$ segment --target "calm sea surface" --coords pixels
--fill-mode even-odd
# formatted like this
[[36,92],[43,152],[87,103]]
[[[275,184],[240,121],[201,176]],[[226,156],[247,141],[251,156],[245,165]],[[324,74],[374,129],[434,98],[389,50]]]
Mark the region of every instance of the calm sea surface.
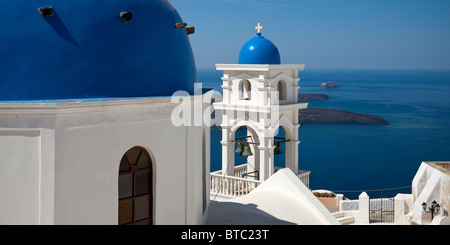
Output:
[[[371,197],[380,194],[380,189],[384,189],[383,194],[394,197],[396,193],[410,193],[412,180],[422,161],[450,161],[450,71],[394,70],[308,70],[299,72],[300,82],[300,93],[323,93],[330,96],[330,100],[310,102],[309,106],[344,110],[381,116],[391,123],[387,126],[379,126],[348,123],[304,123],[299,130],[299,169],[310,170],[310,189],[325,189],[341,193],[351,199],[356,199],[362,191],[366,191]],[[211,142],[211,171],[221,169],[221,130],[212,127]],[[203,87],[213,88],[221,93],[221,72],[210,69],[198,69],[198,80],[203,83]],[[338,82],[342,87],[333,89],[323,89],[318,86],[323,82]],[[283,166],[284,155],[276,155],[275,165]],[[246,162],[238,154],[236,165]],[[238,135],[246,133],[241,130]]]

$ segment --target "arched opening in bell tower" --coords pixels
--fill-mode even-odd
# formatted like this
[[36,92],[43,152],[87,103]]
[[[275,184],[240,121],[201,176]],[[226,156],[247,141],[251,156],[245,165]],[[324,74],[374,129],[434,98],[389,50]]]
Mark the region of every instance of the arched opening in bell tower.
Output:
[[249,80],[244,79],[239,82],[239,87],[238,85],[239,91],[239,99],[242,100],[250,100],[251,98],[251,84]]
[[295,162],[298,161],[296,147],[298,147],[297,142],[293,136],[291,130],[288,126],[284,125],[280,125],[274,137],[273,145],[275,145],[274,154],[274,173],[279,169],[284,168],[290,168],[294,173],[298,173],[298,163]]
[[287,86],[285,81],[284,80],[280,80],[277,84],[278,97],[279,101],[283,101],[287,99]]
[[259,157],[260,155],[258,147],[259,143],[259,139],[257,134],[255,130],[250,127],[246,126],[241,126],[233,132],[234,136],[235,148],[234,160],[235,168],[235,176],[245,178],[259,180],[259,169],[260,171],[259,162]]
[[279,168],[285,168],[286,166],[286,144],[285,140],[289,140],[290,139],[286,138],[286,133],[282,126],[280,126],[277,133],[274,138],[274,142],[273,142],[275,146],[274,153],[274,163],[275,171]]

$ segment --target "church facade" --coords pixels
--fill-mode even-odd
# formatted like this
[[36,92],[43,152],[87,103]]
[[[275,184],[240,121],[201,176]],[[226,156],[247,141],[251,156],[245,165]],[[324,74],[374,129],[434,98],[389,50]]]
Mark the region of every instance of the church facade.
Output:
[[[209,175],[209,128],[205,126],[175,126],[171,120],[171,112],[179,104],[171,102],[171,95],[181,89],[192,96],[196,79],[195,64],[188,36],[195,29],[186,26],[173,6],[167,0],[143,1],[110,1],[106,4],[87,0],[71,0],[48,5],[27,1],[17,1],[8,5],[8,25],[0,25],[0,64],[3,69],[0,76],[0,198],[0,224],[59,224],[204,224],[209,203],[208,179]],[[80,18],[75,8],[83,12],[88,18]]]
[[170,98],[144,98],[140,99],[103,101],[87,101],[76,103],[44,103],[40,104],[18,103],[5,103],[0,105],[1,116],[0,143],[0,151],[2,170],[0,174],[1,211],[0,215],[2,224],[122,224],[135,223],[158,224],[202,224],[209,201],[209,192],[203,191],[209,169],[209,142],[209,129],[202,127],[176,127],[172,125],[170,112],[177,105],[170,102]]

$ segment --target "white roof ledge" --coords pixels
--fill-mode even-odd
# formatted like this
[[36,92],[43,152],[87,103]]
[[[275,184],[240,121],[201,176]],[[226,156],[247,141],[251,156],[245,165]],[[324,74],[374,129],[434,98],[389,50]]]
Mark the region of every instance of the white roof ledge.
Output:
[[283,64],[279,65],[261,64],[216,64],[216,69],[219,70],[235,70],[256,71],[260,71],[279,70],[304,70],[305,65],[303,64]]

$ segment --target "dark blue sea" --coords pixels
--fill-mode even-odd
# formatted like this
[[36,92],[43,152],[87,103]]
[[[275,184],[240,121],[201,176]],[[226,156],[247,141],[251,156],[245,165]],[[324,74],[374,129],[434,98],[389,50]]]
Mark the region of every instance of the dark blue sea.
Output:
[[[305,123],[299,129],[299,169],[310,170],[310,189],[324,189],[344,194],[348,199],[357,199],[363,190],[371,197],[381,193],[392,197],[399,193],[411,193],[412,180],[422,161],[450,161],[450,70],[318,70],[299,71],[301,93],[321,93],[329,95],[329,100],[310,102],[308,107],[318,107],[336,109],[381,116],[391,123],[387,126],[380,126],[351,123]],[[211,172],[221,168],[221,131],[216,128],[211,128]],[[198,69],[198,80],[203,83],[203,87],[212,88],[221,93],[221,72],[211,69]],[[323,89],[318,86],[323,82],[338,82],[342,87],[331,89]],[[283,166],[284,155],[276,155],[275,165]],[[241,156],[236,155],[237,165],[246,161]],[[246,133],[237,131],[238,135]]]

